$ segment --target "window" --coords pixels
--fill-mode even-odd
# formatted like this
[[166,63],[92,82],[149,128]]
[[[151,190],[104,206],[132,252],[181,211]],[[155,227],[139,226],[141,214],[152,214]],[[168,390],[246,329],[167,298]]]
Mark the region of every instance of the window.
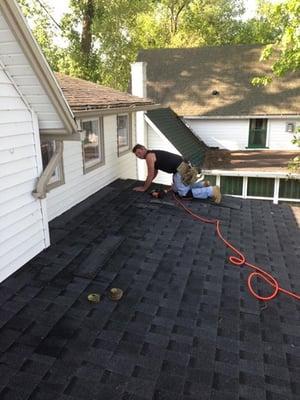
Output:
[[[56,141],[52,139],[53,140],[50,139],[46,140],[42,140],[41,143],[41,149],[42,157],[43,169],[45,169],[46,168],[56,149]],[[58,186],[64,183],[63,167],[62,160],[60,160],[60,162],[53,172],[53,173],[51,177],[47,186],[51,188]]]
[[118,154],[119,156],[124,154],[131,150],[131,115],[129,114],[119,114],[121,115],[117,115],[117,134],[118,150]]
[[248,148],[264,148],[266,147],[267,127],[267,119],[251,119],[250,121],[249,136]]
[[95,118],[95,119],[86,120],[82,121],[83,139],[82,141],[83,145],[83,150],[84,168],[87,173],[90,170],[94,169],[104,164],[104,147],[102,119]]

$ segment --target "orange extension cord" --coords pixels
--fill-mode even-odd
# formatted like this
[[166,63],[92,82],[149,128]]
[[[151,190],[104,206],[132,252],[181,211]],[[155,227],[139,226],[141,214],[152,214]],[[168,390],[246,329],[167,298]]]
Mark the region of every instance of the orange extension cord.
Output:
[[[300,301],[300,295],[294,293],[280,287],[278,281],[271,275],[262,269],[246,261],[246,257],[230,243],[223,237],[220,226],[221,224],[220,220],[214,219],[208,219],[200,216],[194,213],[181,202],[173,192],[174,200],[189,214],[194,218],[202,222],[215,225],[217,234],[224,244],[232,250],[237,256],[234,255],[229,257],[229,261],[234,265],[239,266],[245,265],[256,271],[249,274],[247,282],[248,286],[250,292],[256,299],[264,301],[269,301],[273,299],[277,296],[278,292],[282,292]],[[259,277],[274,288],[274,291],[268,296],[261,296],[255,292],[252,285],[252,281],[254,277]]]

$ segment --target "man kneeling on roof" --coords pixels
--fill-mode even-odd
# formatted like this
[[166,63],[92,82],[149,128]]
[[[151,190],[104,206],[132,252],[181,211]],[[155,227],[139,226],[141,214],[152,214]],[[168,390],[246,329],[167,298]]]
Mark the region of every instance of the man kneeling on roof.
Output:
[[211,186],[209,181],[203,181],[199,180],[198,171],[180,156],[166,151],[158,150],[148,150],[144,145],[136,144],[132,150],[136,157],[146,160],[148,172],[146,180],[143,186],[135,187],[133,190],[141,192],[146,192],[157,175],[158,170],[173,174],[173,181],[172,190],[180,196],[185,197],[191,192],[194,198],[203,199],[211,198],[217,205],[221,200],[221,194],[219,186]]

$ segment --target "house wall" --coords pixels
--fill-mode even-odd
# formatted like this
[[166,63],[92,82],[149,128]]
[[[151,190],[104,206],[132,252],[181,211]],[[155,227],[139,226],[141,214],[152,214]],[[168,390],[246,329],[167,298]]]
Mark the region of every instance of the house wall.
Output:
[[49,241],[45,211],[43,202],[35,199],[32,195],[36,180],[42,170],[41,159],[37,150],[40,146],[36,119],[16,89],[12,81],[7,75],[0,63],[0,282],[23,265],[46,247]]
[[292,150],[297,149],[297,146],[292,144],[291,141],[293,138],[293,133],[286,132],[286,126],[287,122],[293,122],[296,127],[300,127],[300,119],[296,120],[281,120],[269,119],[269,130],[270,132],[268,145],[270,149],[283,149]]
[[[163,150],[171,152],[176,154],[180,154],[170,141],[163,135],[162,134],[157,132],[151,127],[147,124],[147,139],[148,137],[147,146],[150,150],[151,149]],[[171,185],[172,183],[172,175],[164,172],[163,171],[159,171],[157,176],[154,181],[154,183],[158,183],[167,185]]]
[[[227,120],[213,120],[187,119],[186,117],[185,122],[197,136],[201,138],[208,146],[223,148],[231,150],[244,150],[248,147],[249,125],[249,119]],[[283,119],[269,119],[268,123],[267,142],[267,147],[271,149],[281,149],[290,150],[298,148],[291,143],[294,134],[286,132],[286,126],[287,120]],[[297,123],[300,127],[300,118]]]
[[48,95],[38,79],[31,66],[30,61],[23,51],[16,39],[12,31],[8,25],[1,11],[1,5],[0,8],[0,59],[5,66],[7,71],[14,77],[14,81],[17,85],[21,92],[26,98],[27,101],[38,116],[39,126],[40,129],[60,129],[64,127],[61,119],[55,109]]
[[[131,151],[119,157],[117,151],[117,122],[116,115],[104,116],[103,122],[104,134],[104,148],[105,164],[85,174],[83,171],[83,166],[82,147],[80,141],[64,141],[64,147],[63,162],[64,168],[65,184],[56,188],[51,190],[47,195],[47,206],[49,221],[53,219],[99,190],[110,183],[119,178],[128,179],[136,179],[137,175],[136,162],[135,156]],[[136,130],[135,125],[135,119],[133,116],[132,125],[133,145],[136,141],[135,134]],[[90,116],[92,118],[98,116]]]

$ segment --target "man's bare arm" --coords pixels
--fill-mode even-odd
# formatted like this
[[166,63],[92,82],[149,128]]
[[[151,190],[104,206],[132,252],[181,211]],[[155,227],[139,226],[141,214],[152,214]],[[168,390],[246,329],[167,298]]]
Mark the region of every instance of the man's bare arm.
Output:
[[156,158],[154,153],[148,153],[146,157],[147,168],[148,170],[147,177],[145,182],[143,186],[138,187],[134,188],[135,191],[139,191],[144,192],[149,188],[152,182],[156,176],[158,171],[154,169],[156,168],[154,167],[156,159]]

